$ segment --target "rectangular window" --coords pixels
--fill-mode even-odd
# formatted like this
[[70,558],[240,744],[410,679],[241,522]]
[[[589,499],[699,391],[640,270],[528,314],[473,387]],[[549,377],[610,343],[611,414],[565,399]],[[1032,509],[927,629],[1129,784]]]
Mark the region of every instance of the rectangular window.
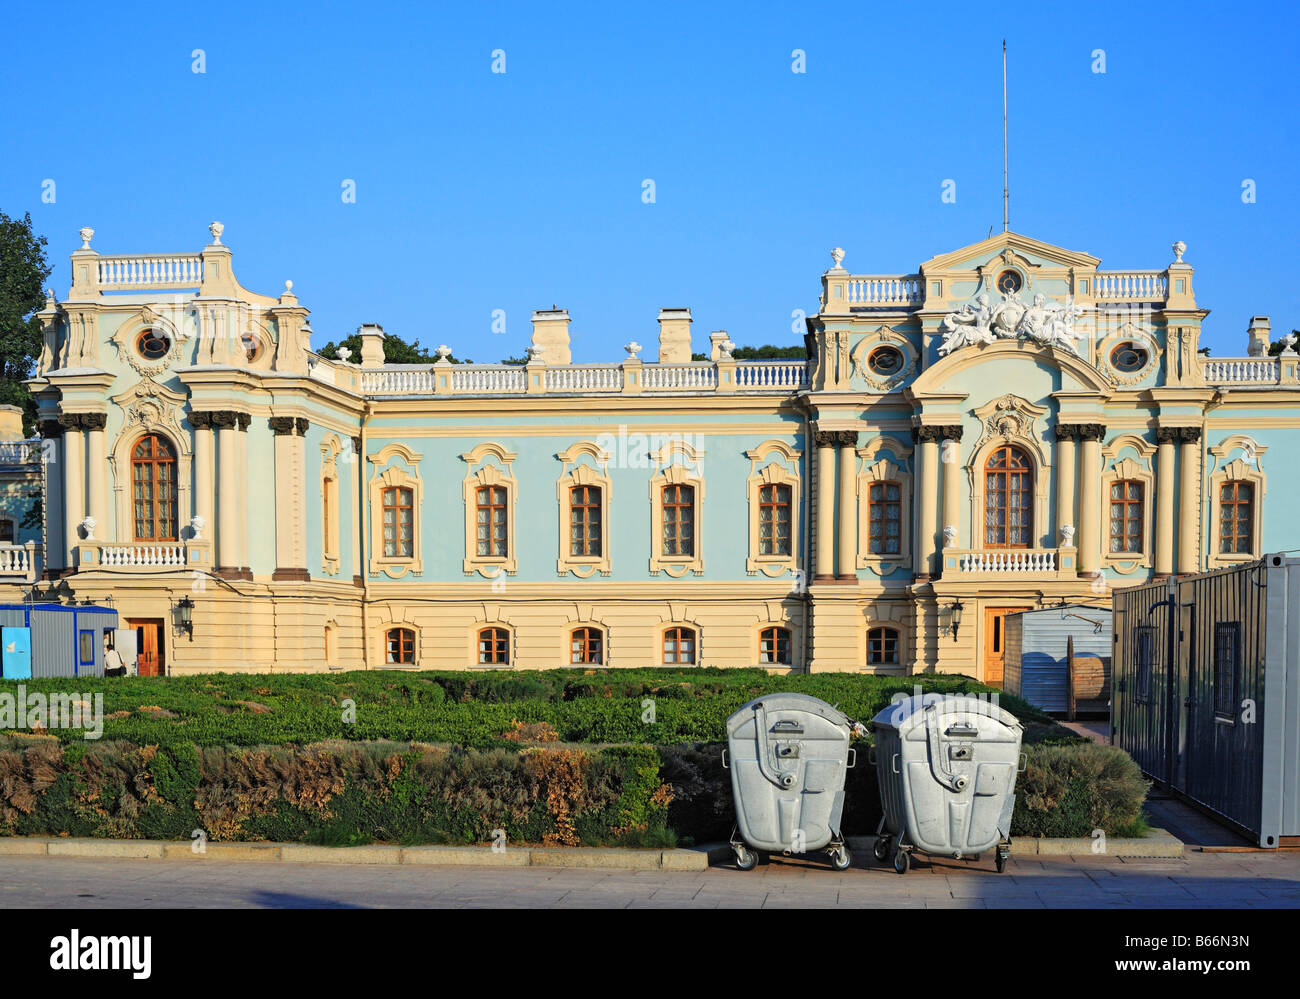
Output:
[[570,491],[571,557],[600,557],[602,553],[601,493],[599,488],[590,486],[575,486]]
[[1151,701],[1152,680],[1154,653],[1154,628],[1150,626],[1140,626],[1135,629],[1134,642],[1135,694],[1137,700],[1147,702]]
[[1239,481],[1228,481],[1220,486],[1220,554],[1250,554],[1253,547],[1253,487],[1251,483]]
[[663,556],[694,556],[694,487],[683,485],[668,485],[663,488]]
[[14,522],[11,520],[0,520],[0,543],[13,543],[15,540],[15,533]]
[[414,631],[410,629],[397,628],[388,630],[386,637],[387,663],[400,665],[404,664],[409,665],[414,663]]
[[759,555],[789,556],[791,552],[791,486],[774,484],[761,486],[759,500]]
[[506,488],[499,486],[484,486],[477,489],[476,500],[477,555],[481,557],[506,557],[508,544],[507,523]]
[[394,558],[407,558],[413,556],[413,515],[412,492],[410,488],[393,487],[383,490],[383,536],[385,557]]
[[897,629],[880,627],[868,630],[868,663],[872,665],[897,665],[899,661],[899,648],[898,633]]
[[776,627],[763,629],[760,633],[760,663],[765,664],[780,664],[789,665],[791,661],[791,634],[788,629]]
[[1143,549],[1143,483],[1131,480],[1120,480],[1112,483],[1110,489],[1110,537],[1109,552],[1114,553],[1141,553]]
[[1240,625],[1236,622],[1216,624],[1214,639],[1214,702],[1216,715],[1227,718],[1235,717],[1238,701],[1237,695],[1240,675]]
[[668,665],[689,664],[694,664],[696,657],[696,638],[694,630],[687,628],[670,628],[664,632],[663,647],[663,662]]
[[94,658],[95,632],[92,630],[79,630],[79,666],[94,665]]
[[870,485],[868,492],[869,549],[874,555],[898,555],[901,550],[901,490],[898,482],[875,482]]

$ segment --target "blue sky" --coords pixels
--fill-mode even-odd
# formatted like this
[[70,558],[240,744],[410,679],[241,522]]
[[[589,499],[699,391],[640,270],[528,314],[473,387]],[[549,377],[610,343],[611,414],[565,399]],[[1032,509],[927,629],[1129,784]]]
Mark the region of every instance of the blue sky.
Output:
[[[616,360],[633,337],[653,352],[660,306],[691,306],[697,351],[718,328],[740,343],[796,343],[791,311],[815,311],[820,277],[836,244],[854,273],[907,273],[928,257],[979,240],[1001,222],[1001,38],[1010,46],[1012,229],[1102,258],[1104,268],[1163,268],[1175,238],[1186,241],[1200,305],[1212,309],[1202,341],[1219,354],[1243,354],[1250,315],[1270,314],[1275,331],[1300,326],[1297,6],[1290,4],[1093,4],[1064,11],[1051,4],[646,4],[260,5],[63,5],[56,19],[37,5],[10,6],[8,36],[19,40],[0,62],[8,122],[0,139],[0,211],[30,214],[49,241],[57,292],[66,294],[78,227],[93,225],[101,253],[193,251],[208,241],[207,222],[221,219],[244,287],[274,295],[292,278],[321,345],[366,323],[485,362],[523,352],[532,309],[559,305],[571,311],[575,361]],[[505,310],[506,333],[491,333],[493,310]],[[956,204],[941,201],[944,180],[956,181]],[[792,73],[793,50],[806,52],[806,73]],[[356,181],[356,203],[343,203],[343,181]],[[505,74],[491,72],[495,49],[505,50]],[[642,203],[644,180],[655,181],[655,204]],[[1243,181],[1255,181],[1255,203],[1242,203]],[[203,49],[206,72],[193,73],[193,50]],[[55,203],[41,201],[45,180],[55,180]],[[1105,50],[1105,73],[1093,72],[1095,49]]]

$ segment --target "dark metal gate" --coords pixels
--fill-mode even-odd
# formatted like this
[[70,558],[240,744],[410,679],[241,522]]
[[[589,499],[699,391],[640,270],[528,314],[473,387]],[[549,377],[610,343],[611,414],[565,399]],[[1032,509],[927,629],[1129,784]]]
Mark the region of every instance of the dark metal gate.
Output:
[[1115,744],[1128,752],[1148,775],[1172,791],[1213,812],[1255,837],[1260,835],[1265,708],[1264,659],[1267,574],[1264,560],[1207,573],[1115,591],[1115,650],[1112,677],[1112,728]]

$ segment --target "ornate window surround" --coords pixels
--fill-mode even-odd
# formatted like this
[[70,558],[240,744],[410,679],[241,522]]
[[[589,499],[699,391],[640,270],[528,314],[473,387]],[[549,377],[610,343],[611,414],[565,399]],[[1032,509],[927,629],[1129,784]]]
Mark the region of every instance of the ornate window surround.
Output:
[[[1265,496],[1266,480],[1261,458],[1268,448],[1259,444],[1250,436],[1243,434],[1232,434],[1208,450],[1214,461],[1214,466],[1208,477],[1210,530],[1209,549],[1207,553],[1207,569],[1219,568],[1263,557],[1262,508]],[[1252,544],[1250,553],[1220,553],[1220,494],[1222,485],[1230,481],[1245,481],[1253,484],[1252,533]]]
[[[1164,350],[1153,332],[1136,325],[1130,319],[1103,336],[1097,341],[1093,357],[1095,366],[1111,381],[1120,385],[1134,385],[1144,380],[1159,368]],[[1114,348],[1123,342],[1134,341],[1148,352],[1148,363],[1136,372],[1122,372],[1112,366],[1110,356]]]
[[[497,442],[484,442],[460,456],[467,466],[467,473],[462,485],[465,517],[465,555],[463,563],[464,575],[471,576],[476,572],[486,578],[497,578],[502,572],[513,577],[517,571],[516,527],[518,498],[518,484],[512,473],[512,463],[518,456]],[[477,490],[482,487],[505,487],[507,494],[507,554],[503,556],[478,556],[477,551]]]
[[340,570],[340,523],[341,519],[339,505],[341,491],[339,485],[338,457],[342,451],[342,443],[335,434],[327,433],[320,444],[321,464],[321,502],[322,558],[323,571],[329,575],[338,575]]
[[[1101,479],[1102,562],[1104,566],[1124,575],[1130,574],[1139,569],[1150,569],[1153,564],[1153,509],[1155,501],[1155,480],[1150,458],[1156,453],[1156,446],[1135,434],[1122,434],[1102,447],[1103,468]],[[1141,553],[1113,553],[1109,551],[1110,496],[1112,484],[1121,480],[1136,480],[1143,484],[1142,515],[1143,544]],[[1137,459],[1131,456],[1119,457],[1126,449],[1137,453]]]
[[997,447],[1008,446],[1018,447],[1026,453],[1033,468],[1033,489],[1032,493],[1033,525],[1030,550],[1043,549],[1043,536],[1052,534],[1049,512],[1049,484],[1052,465],[1038,435],[1038,421],[1048,410],[1009,393],[975,410],[974,414],[982,424],[982,433],[966,464],[971,500],[971,550],[985,550],[985,517],[986,503],[984,470],[990,455]]
[[[167,439],[176,451],[177,501],[178,528],[182,538],[192,536],[191,519],[194,512],[192,490],[193,435],[182,427],[182,410],[186,397],[146,378],[109,401],[123,413],[124,421],[107,456],[113,496],[115,533],[113,540],[129,543],[134,537],[132,509],[131,454],[137,440],[145,434],[154,433]],[[69,414],[79,417],[83,429],[106,429],[106,415],[91,414]]]
[[[368,570],[372,576],[381,572],[393,579],[401,578],[407,574],[422,575],[421,534],[422,483],[418,465],[422,456],[401,442],[391,442],[375,453],[366,457],[375,467],[368,488],[371,517],[370,554]],[[383,540],[383,491],[389,488],[409,488],[412,492],[412,556],[385,556]]]
[[[705,452],[684,440],[672,439],[650,455],[659,471],[648,481],[651,506],[651,553],[649,561],[649,573],[655,577],[662,572],[674,578],[680,578],[689,572],[698,576],[704,572],[703,545],[703,520],[705,483],[701,470],[701,460]],[[662,490],[669,485],[688,485],[694,489],[693,552],[691,556],[667,555],[663,554],[663,511]],[[676,456],[685,459],[691,467],[675,460]]]
[[[857,457],[862,463],[857,476],[857,517],[858,531],[856,564],[858,568],[871,568],[880,576],[899,568],[910,568],[912,555],[912,505],[913,477],[909,467],[914,448],[895,438],[881,435],[874,438],[865,445],[856,449]],[[900,550],[898,554],[874,553],[870,551],[869,518],[870,485],[885,481],[897,481],[900,487]],[[881,451],[890,453],[890,458],[881,458]]]
[[[744,453],[751,463],[751,470],[746,483],[749,510],[748,523],[748,554],[746,569],[748,576],[755,576],[760,572],[771,578],[798,571],[800,564],[800,488],[799,465],[802,452],[779,440],[771,439]],[[790,554],[760,554],[759,533],[759,514],[762,488],[769,485],[787,485],[790,489]],[[763,461],[772,455],[778,456],[763,466]]]
[[[608,474],[609,452],[592,441],[580,441],[555,455],[562,465],[562,472],[557,482],[557,496],[559,511],[559,545],[557,561],[557,575],[563,577],[572,574],[580,578],[589,578],[599,572],[601,576],[610,576],[612,572],[610,509],[612,494],[612,482]],[[590,486],[600,489],[601,543],[601,556],[571,556],[570,533],[571,511],[571,489],[579,486]]]
[[[897,388],[916,373],[920,360],[919,352],[908,337],[887,325],[882,325],[859,340],[850,355],[853,373],[862,379],[874,392],[887,393]],[[887,378],[883,378],[872,371],[868,362],[873,349],[885,345],[897,348],[903,356],[903,363],[898,372]]]

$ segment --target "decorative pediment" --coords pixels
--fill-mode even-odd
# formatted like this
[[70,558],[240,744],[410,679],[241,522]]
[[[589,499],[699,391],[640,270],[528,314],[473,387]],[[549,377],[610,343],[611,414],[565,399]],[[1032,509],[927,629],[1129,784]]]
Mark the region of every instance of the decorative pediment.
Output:
[[1009,393],[975,410],[975,415],[981,422],[983,429],[976,446],[977,450],[990,440],[1023,441],[1038,446],[1039,434],[1037,426],[1038,421],[1048,410],[1044,407],[1035,405],[1022,398]]
[[938,353],[943,356],[963,347],[992,344],[1001,339],[1027,339],[1040,346],[1060,349],[1077,355],[1077,342],[1087,333],[1079,328],[1079,321],[1087,311],[1070,297],[1062,301],[1051,300],[1041,293],[1035,293],[1029,304],[1023,302],[1021,290],[1001,293],[1001,300],[994,305],[987,289],[975,295],[974,305],[966,302],[959,311],[946,314],[941,321],[942,342]]
[[110,400],[124,415],[124,424],[120,436],[129,436],[134,428],[144,432],[162,432],[174,440],[184,453],[189,453],[189,434],[182,428],[182,413],[187,397],[183,394],[173,391],[147,377]]

